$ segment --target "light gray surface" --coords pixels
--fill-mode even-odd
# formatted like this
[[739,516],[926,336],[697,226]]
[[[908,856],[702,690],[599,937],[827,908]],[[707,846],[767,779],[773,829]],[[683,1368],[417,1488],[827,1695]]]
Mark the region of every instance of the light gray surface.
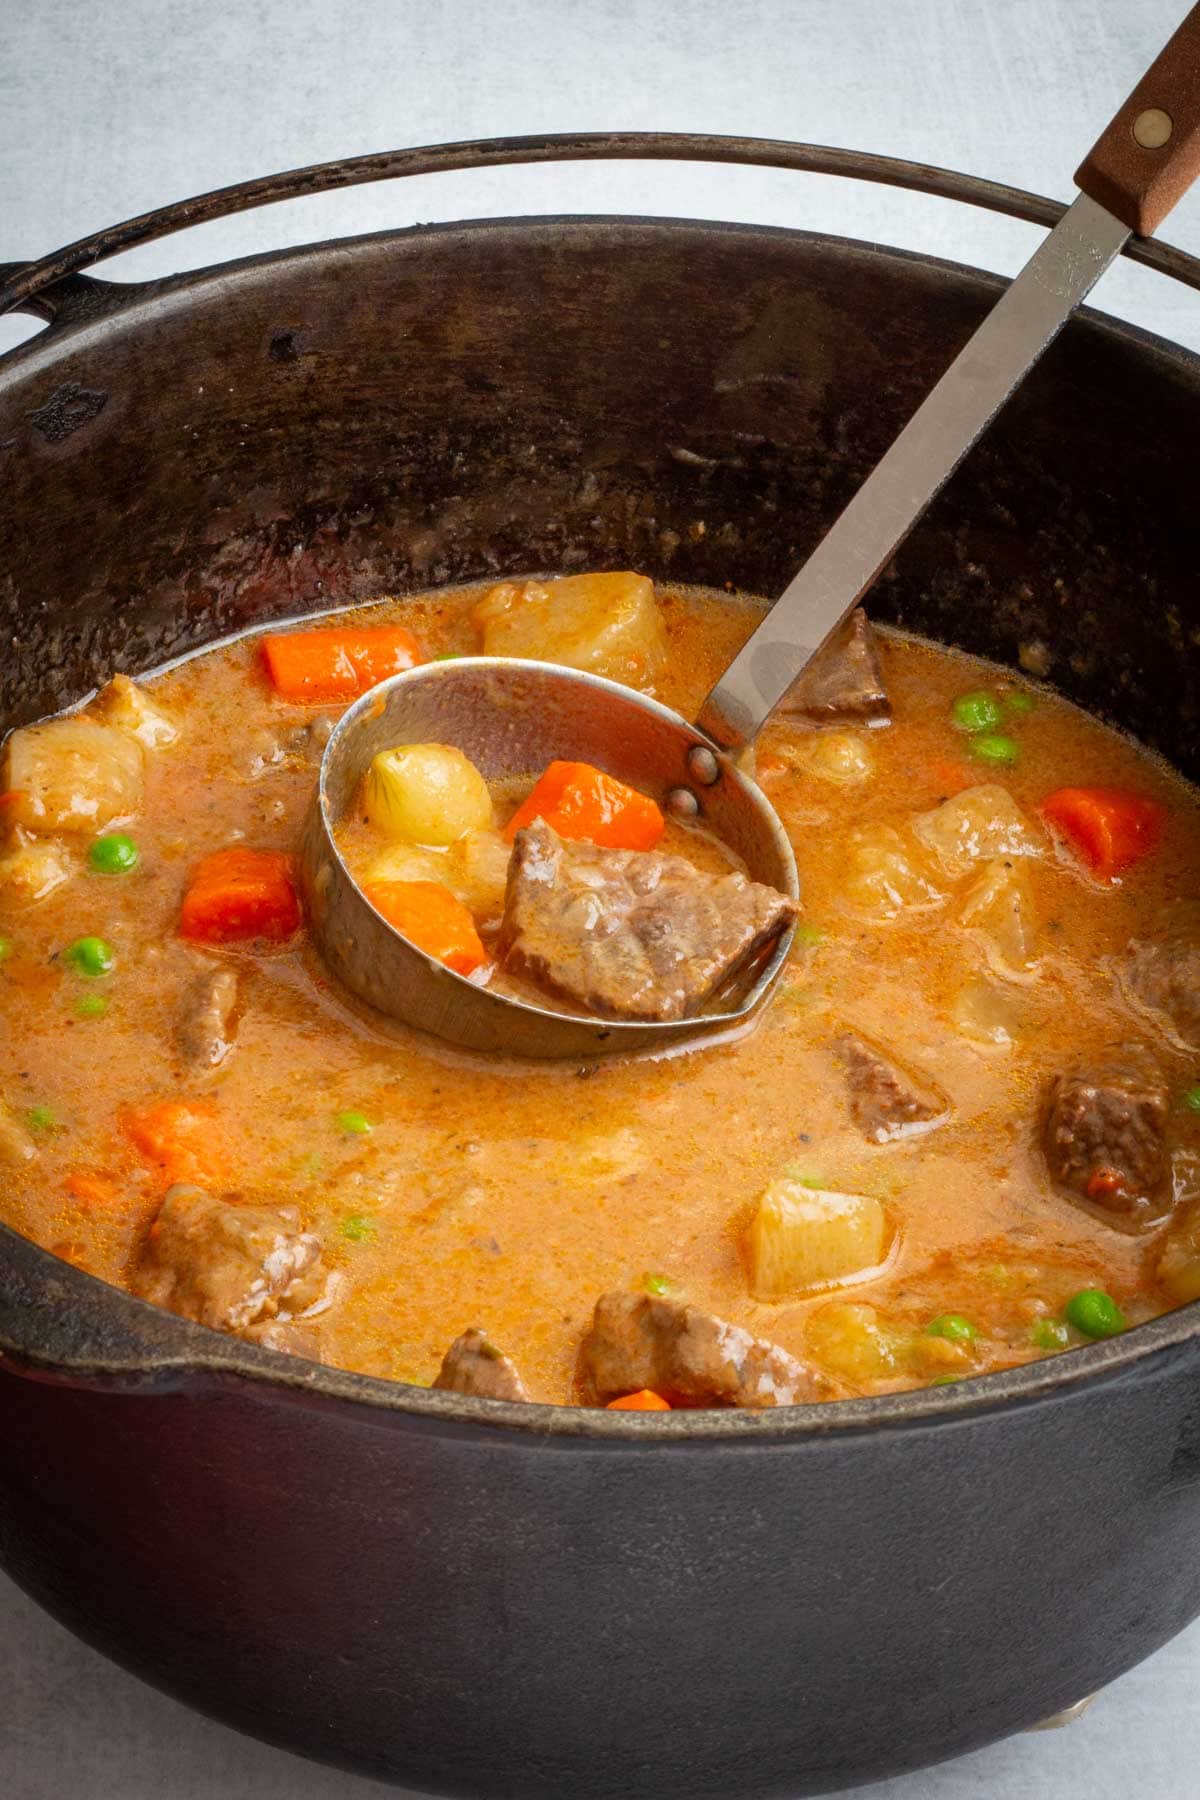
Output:
[[[1187,0],[621,0],[517,0],[491,7],[446,0],[281,0],[0,0],[0,261],[36,255],[108,222],[185,195],[275,169],[398,144],[591,127],[688,129],[809,139],[928,160],[1067,198],[1073,168],[1183,11]],[[619,165],[464,174],[319,198],[224,222],[107,265],[108,276],[147,276],[276,245],[430,219],[543,211],[623,211],[734,218],[844,231],[1011,272],[1030,254],[1036,232],[940,202],[768,171]],[[193,1716],[78,1645],[0,1578],[0,1794],[9,1800],[345,1800],[389,1790],[301,1763]],[[1200,1792],[1200,1625],[1108,1691],[1082,1720],[1064,1731],[1019,1738],[952,1765],[870,1789],[876,1800],[1024,1800],[1029,1793],[1183,1800]],[[1200,349],[1200,297],[1126,266],[1106,276],[1095,303]],[[1165,228],[1168,239],[1200,253],[1200,194],[1190,196]],[[0,352],[35,327],[0,319]]]

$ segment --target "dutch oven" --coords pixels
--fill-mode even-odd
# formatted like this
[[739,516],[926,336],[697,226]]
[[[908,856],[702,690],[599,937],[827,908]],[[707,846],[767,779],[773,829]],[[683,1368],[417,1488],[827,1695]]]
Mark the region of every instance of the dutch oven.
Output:
[[[300,1752],[427,1789],[492,1796],[752,1796],[813,1794],[967,1751],[1067,1707],[1143,1658],[1200,1612],[1200,1312],[1190,1306],[1108,1342],[950,1388],[781,1411],[647,1415],[495,1403],[388,1383],[266,1352],[157,1311],[0,1230],[0,1560],[24,1589],[79,1635],[149,1681],[226,1722]],[[0,731],[77,700],[115,669],[144,670],[232,631],[361,597],[530,571],[634,566],[660,580],[778,592],[996,296],[997,278],[931,258],[802,232],[632,217],[523,219],[422,228],[312,246],[128,287],[81,276],[100,255],[246,205],[393,174],[561,156],[729,159],[893,181],[1049,224],[1061,208],[987,184],[845,152],[727,139],[599,137],[505,142],[367,158],[258,182],[132,222],[41,262],[1,269],[0,303],[39,310],[51,325],[0,364]],[[1200,359],[1088,312],[1074,320],[905,546],[871,601],[878,616],[1009,664],[1038,667],[1071,698],[1200,773]],[[1200,264],[1151,242],[1132,253],[1196,287]]]

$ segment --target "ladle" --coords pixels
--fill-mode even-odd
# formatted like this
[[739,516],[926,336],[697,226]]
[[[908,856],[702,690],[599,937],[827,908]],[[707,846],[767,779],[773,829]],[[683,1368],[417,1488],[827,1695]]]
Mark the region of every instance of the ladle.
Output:
[[328,964],[352,992],[378,1010],[466,1048],[542,1058],[582,1057],[644,1048],[736,1026],[760,1003],[783,970],[790,934],[784,932],[751,986],[731,1008],[672,1023],[612,1021],[539,1007],[455,974],[407,942],[371,906],[343,862],[332,833],[375,752],[415,741],[459,745],[489,781],[538,775],[554,758],[592,762],[651,795],[676,816],[700,820],[741,857],[750,875],[796,897],[797,879],[791,848],[779,819],[761,791],[736,768],[729,753],[751,743],[781,699],[869,588],[964,456],[1132,234],[1151,234],[1200,171],[1200,9],[1196,6],[1103,134],[1075,176],[1081,193],[975,332],[705,700],[695,725],[645,696],[596,676],[543,663],[481,657],[429,664],[393,678],[355,702],[332,733],[305,828],[301,863],[311,930]]

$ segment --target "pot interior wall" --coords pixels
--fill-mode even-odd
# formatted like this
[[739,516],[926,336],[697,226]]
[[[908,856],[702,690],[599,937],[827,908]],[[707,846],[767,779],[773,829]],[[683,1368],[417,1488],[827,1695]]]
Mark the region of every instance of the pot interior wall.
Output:
[[[430,228],[264,258],[145,290],[131,303],[14,352],[0,375],[0,729],[79,697],[116,667],[136,670],[246,624],[377,594],[531,569],[636,566],[657,578],[778,592],[989,305],[998,283],[974,272],[852,243],[760,229],[662,221],[548,220]],[[1094,315],[1074,321],[896,559],[871,600],[877,615],[1011,663],[1044,668],[1063,691],[1159,747],[1190,774],[1200,769],[1200,667],[1188,654],[1200,622],[1200,516],[1194,483],[1200,423],[1200,363]]]

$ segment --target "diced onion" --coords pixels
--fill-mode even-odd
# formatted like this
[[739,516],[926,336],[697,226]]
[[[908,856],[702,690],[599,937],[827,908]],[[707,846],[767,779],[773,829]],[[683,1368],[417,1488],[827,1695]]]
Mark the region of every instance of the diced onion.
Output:
[[370,821],[389,836],[417,845],[450,846],[470,831],[488,827],[493,823],[492,799],[484,778],[459,748],[444,744],[403,745],[377,754],[368,769],[364,792],[365,807]]

